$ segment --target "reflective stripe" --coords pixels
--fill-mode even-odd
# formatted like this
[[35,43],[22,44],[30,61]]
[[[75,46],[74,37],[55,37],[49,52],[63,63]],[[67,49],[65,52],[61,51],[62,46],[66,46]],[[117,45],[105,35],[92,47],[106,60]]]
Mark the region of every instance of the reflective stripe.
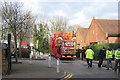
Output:
[[120,52],[119,54],[117,50],[117,55],[120,55]]
[[89,59],[93,59],[94,52],[92,51],[94,50],[88,49],[87,49],[85,53],[86,53],[86,58]]
[[106,52],[107,54],[106,55],[106,59],[108,59],[112,58],[112,51],[107,50]]

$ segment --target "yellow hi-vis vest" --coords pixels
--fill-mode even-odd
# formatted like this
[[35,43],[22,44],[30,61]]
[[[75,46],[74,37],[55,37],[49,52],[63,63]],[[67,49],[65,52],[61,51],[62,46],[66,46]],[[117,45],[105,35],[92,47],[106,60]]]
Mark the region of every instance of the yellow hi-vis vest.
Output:
[[115,59],[120,59],[120,50],[116,50],[118,51],[115,51]]
[[112,51],[111,49],[111,51],[107,50],[106,53],[106,59],[111,59],[113,54]]
[[91,49],[87,49],[85,53],[86,53],[86,59],[93,59],[94,51]]

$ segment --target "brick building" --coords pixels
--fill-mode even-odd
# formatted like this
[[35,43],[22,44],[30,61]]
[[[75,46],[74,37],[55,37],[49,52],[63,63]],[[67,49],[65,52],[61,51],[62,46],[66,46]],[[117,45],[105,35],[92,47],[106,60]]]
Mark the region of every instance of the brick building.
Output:
[[[88,30],[88,32],[84,31],[85,28],[80,30],[79,27],[76,33],[76,35],[78,40],[77,41],[77,45],[81,39],[83,39],[85,43],[84,42],[84,46],[81,42],[81,45],[80,43],[81,47],[86,46],[90,44],[97,44],[112,43],[120,43],[120,35],[119,28],[118,23],[119,25],[120,20],[116,20],[104,19],[95,19],[95,17],[93,17],[92,21]],[[84,33],[87,33],[86,37],[85,35],[84,37]],[[81,33],[83,34],[80,34]]]
[[76,32],[76,36],[78,36],[76,38],[77,44],[76,48],[78,49],[79,48],[83,48],[81,47],[86,46],[86,39],[87,33],[89,28],[81,28],[79,26]]

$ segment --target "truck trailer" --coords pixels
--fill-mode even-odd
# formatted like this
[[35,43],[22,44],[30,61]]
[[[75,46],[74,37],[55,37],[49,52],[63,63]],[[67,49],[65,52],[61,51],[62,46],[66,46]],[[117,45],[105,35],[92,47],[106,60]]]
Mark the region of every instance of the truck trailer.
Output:
[[59,31],[55,33],[54,32],[54,37],[51,37],[51,55],[56,57],[59,58],[76,58],[76,37],[73,31]]

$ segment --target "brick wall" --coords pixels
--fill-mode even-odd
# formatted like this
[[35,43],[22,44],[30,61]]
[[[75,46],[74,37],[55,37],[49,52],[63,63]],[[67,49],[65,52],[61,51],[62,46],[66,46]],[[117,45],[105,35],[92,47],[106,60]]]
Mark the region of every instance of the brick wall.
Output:
[[94,19],[93,19],[90,26],[89,31],[87,35],[86,40],[87,44],[90,44],[90,42],[97,42],[101,44],[104,43],[106,43],[106,39],[105,41],[106,35],[105,34],[99,26],[100,25],[96,23]]
[[[79,48],[82,49],[82,47],[86,46],[86,42],[85,38],[87,37],[83,37],[79,31],[80,30],[77,30],[76,35],[76,43],[77,41],[76,49],[78,49],[78,43],[79,45],[80,43],[80,47]],[[78,27],[78,29],[79,29],[79,28]]]
[[[76,35],[76,40],[77,44],[76,47],[78,50],[78,44],[81,44],[80,42],[81,38],[82,38],[80,33],[79,30],[77,30]],[[79,29],[79,28],[78,27],[78,29]],[[82,45],[80,45],[80,46],[81,46]]]
[[108,38],[109,42],[110,43],[120,43],[120,39],[117,37],[110,37]]

